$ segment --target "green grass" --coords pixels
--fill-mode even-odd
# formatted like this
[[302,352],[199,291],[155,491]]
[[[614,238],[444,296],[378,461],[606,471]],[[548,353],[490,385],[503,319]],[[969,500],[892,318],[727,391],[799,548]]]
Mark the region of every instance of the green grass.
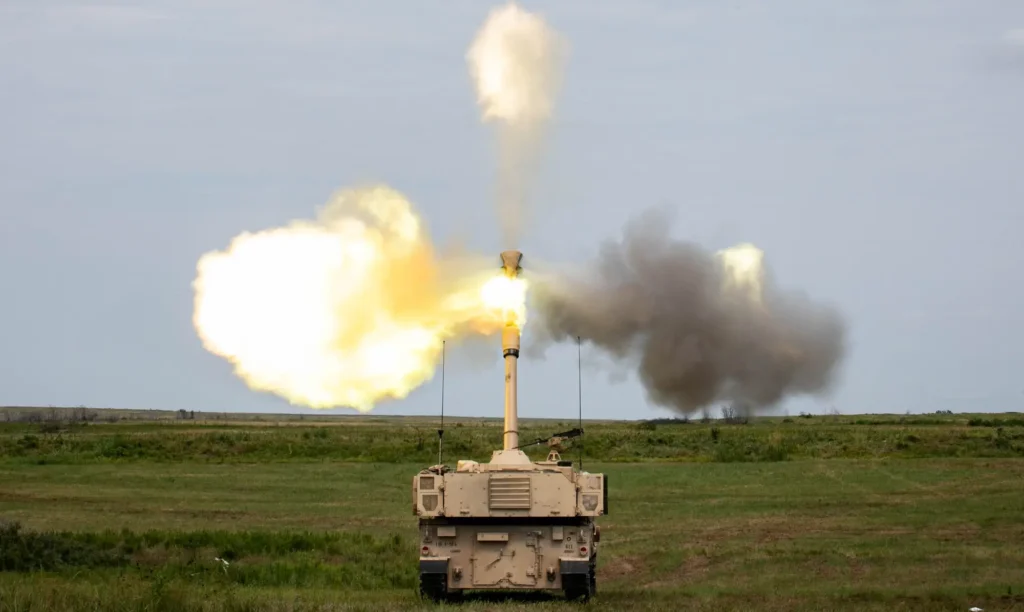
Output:
[[[322,419],[316,423],[235,421],[133,421],[85,424],[50,421],[37,424],[9,423],[0,424],[0,463],[69,464],[136,461],[265,463],[298,461],[395,462],[434,462],[437,452],[436,421],[424,419],[383,419],[379,417],[362,421],[350,418]],[[1024,457],[1024,418],[990,416],[929,415],[914,417],[833,417],[760,419],[748,424],[703,423],[587,422],[584,444],[587,454],[606,462],[670,461],[675,462],[755,462],[818,458]],[[500,422],[490,419],[463,419],[447,425],[445,439],[447,455],[486,461],[500,435]],[[521,424],[521,441],[533,440],[577,425],[571,422],[524,420]],[[545,445],[527,449],[537,459],[547,454]]]
[[[1024,462],[1018,449],[1022,429],[1009,416],[825,417],[761,420],[745,425],[682,423],[587,423],[587,469],[610,475],[610,515],[603,518],[598,597],[589,606],[596,609],[785,610],[1024,610]],[[68,427],[42,434],[40,424],[9,423],[0,428],[0,517],[21,526],[0,531],[0,610],[430,610],[416,598],[416,520],[411,511],[411,479],[418,470],[437,459],[431,438],[417,450],[417,429],[433,434],[429,420],[376,418],[297,423],[135,421]],[[445,437],[461,438],[471,457],[485,460],[498,431],[493,421],[465,420]],[[554,599],[500,601],[473,597],[459,610],[567,610],[581,607]],[[525,439],[573,424],[530,421]],[[117,445],[137,450],[112,456],[96,451]],[[448,460],[464,457],[457,444],[449,442]],[[27,435],[39,442],[33,449],[20,448]]]

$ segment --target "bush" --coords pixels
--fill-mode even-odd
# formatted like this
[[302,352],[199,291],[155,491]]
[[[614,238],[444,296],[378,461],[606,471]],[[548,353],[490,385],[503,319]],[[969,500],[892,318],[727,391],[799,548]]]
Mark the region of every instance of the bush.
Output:
[[22,532],[20,524],[16,522],[0,523],[0,571],[26,572],[31,571],[52,571],[67,567],[111,567],[125,564],[127,560],[124,556],[95,545],[81,542],[71,534]]
[[[706,425],[681,419],[658,419],[635,423],[587,423],[585,436],[570,441],[565,453],[575,454],[581,444],[587,460],[612,462],[645,460],[696,461],[733,460],[734,455],[771,461],[783,456],[794,458],[928,457],[1007,457],[1024,455],[1024,429],[1010,423],[1024,420],[1017,416],[994,418],[988,415],[972,415],[974,427],[965,427],[967,416],[942,421],[932,414],[901,426],[896,416],[833,422],[830,418],[815,426],[796,426],[797,417],[776,420],[762,419],[747,425],[730,425],[720,420]],[[246,462],[328,461],[431,464],[437,460],[437,441],[434,423],[394,420],[371,421],[361,425],[324,425],[281,427],[214,424],[192,425],[124,425],[90,424],[88,433],[78,429],[53,436],[37,434],[35,426],[11,425],[7,434],[0,433],[0,461],[40,464],[153,461]],[[495,420],[468,423],[462,428],[448,427],[444,440],[445,457],[486,461],[501,443],[501,423]],[[534,441],[576,424],[523,421],[520,430],[520,441]],[[539,444],[524,449],[534,460],[547,456],[548,446]],[[744,445],[744,452],[716,448],[725,442]],[[770,448],[785,441],[784,450]]]
[[365,533],[335,532],[194,531],[190,532],[151,531],[143,532],[36,533],[23,532],[17,523],[0,527],[0,571],[15,572],[57,571],[68,569],[96,571],[112,567],[129,567],[131,571],[155,578],[158,583],[172,578],[197,583],[228,583],[264,587],[319,587],[370,590],[393,588],[412,588],[416,583],[416,565],[407,559],[416,552],[416,542],[398,534],[378,536]]
[[972,427],[993,427],[997,428],[1002,427],[1024,427],[1024,418],[1009,418],[1005,419],[999,418],[983,418],[976,417],[968,419],[968,425]]

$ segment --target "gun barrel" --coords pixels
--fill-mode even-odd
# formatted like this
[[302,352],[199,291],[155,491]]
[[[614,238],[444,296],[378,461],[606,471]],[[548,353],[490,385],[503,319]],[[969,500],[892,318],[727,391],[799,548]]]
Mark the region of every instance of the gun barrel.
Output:
[[[520,345],[520,329],[514,324],[510,324],[504,328],[502,335],[502,348],[505,365],[504,439],[503,444],[504,451],[518,448],[517,378],[517,367]],[[518,251],[505,251],[500,255],[504,272],[511,277],[518,277],[522,253]]]

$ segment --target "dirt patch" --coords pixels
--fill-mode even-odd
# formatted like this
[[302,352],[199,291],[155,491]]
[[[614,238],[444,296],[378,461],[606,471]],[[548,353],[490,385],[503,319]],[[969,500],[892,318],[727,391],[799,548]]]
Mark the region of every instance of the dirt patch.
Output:
[[598,569],[598,574],[601,580],[614,580],[630,578],[645,574],[647,570],[645,560],[639,556],[627,556],[623,557],[613,558],[604,563],[599,562]]
[[710,557],[704,555],[694,555],[686,559],[676,572],[673,573],[673,577],[682,580],[693,578],[707,574],[711,563]]
[[868,573],[868,567],[864,564],[859,562],[854,559],[849,559],[844,563],[837,563],[822,559],[818,559],[805,562],[806,576],[813,576],[817,579],[831,581],[853,580],[862,579]]
[[840,532],[849,524],[849,520],[841,517],[826,517],[802,515],[770,515],[730,519],[726,521],[710,522],[690,526],[690,537],[694,543],[712,543],[737,539],[751,539],[760,543],[767,543],[811,535]]
[[[190,509],[168,508],[160,511],[161,513],[177,516],[182,516],[193,519],[224,519],[234,521],[240,521],[248,516],[245,512],[233,510],[213,509]],[[148,509],[144,512],[154,512]]]
[[78,505],[88,505],[92,506],[112,503],[109,499],[71,494],[72,493],[62,494],[59,489],[47,492],[23,491],[4,491],[0,492],[0,502],[11,502],[15,503],[28,502],[34,503],[39,502],[58,504],[67,504],[72,503]]
[[677,586],[693,582],[703,578],[708,572],[711,564],[711,560],[708,556],[700,554],[695,554],[686,558],[678,568],[656,580],[644,584],[644,588],[659,588]]

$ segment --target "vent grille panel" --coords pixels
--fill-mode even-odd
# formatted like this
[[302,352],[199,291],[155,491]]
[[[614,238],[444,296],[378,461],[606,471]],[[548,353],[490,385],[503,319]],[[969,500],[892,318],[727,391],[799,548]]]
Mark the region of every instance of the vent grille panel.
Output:
[[531,480],[529,476],[504,477],[492,476],[489,480],[488,502],[490,510],[529,510],[532,504],[531,491]]

